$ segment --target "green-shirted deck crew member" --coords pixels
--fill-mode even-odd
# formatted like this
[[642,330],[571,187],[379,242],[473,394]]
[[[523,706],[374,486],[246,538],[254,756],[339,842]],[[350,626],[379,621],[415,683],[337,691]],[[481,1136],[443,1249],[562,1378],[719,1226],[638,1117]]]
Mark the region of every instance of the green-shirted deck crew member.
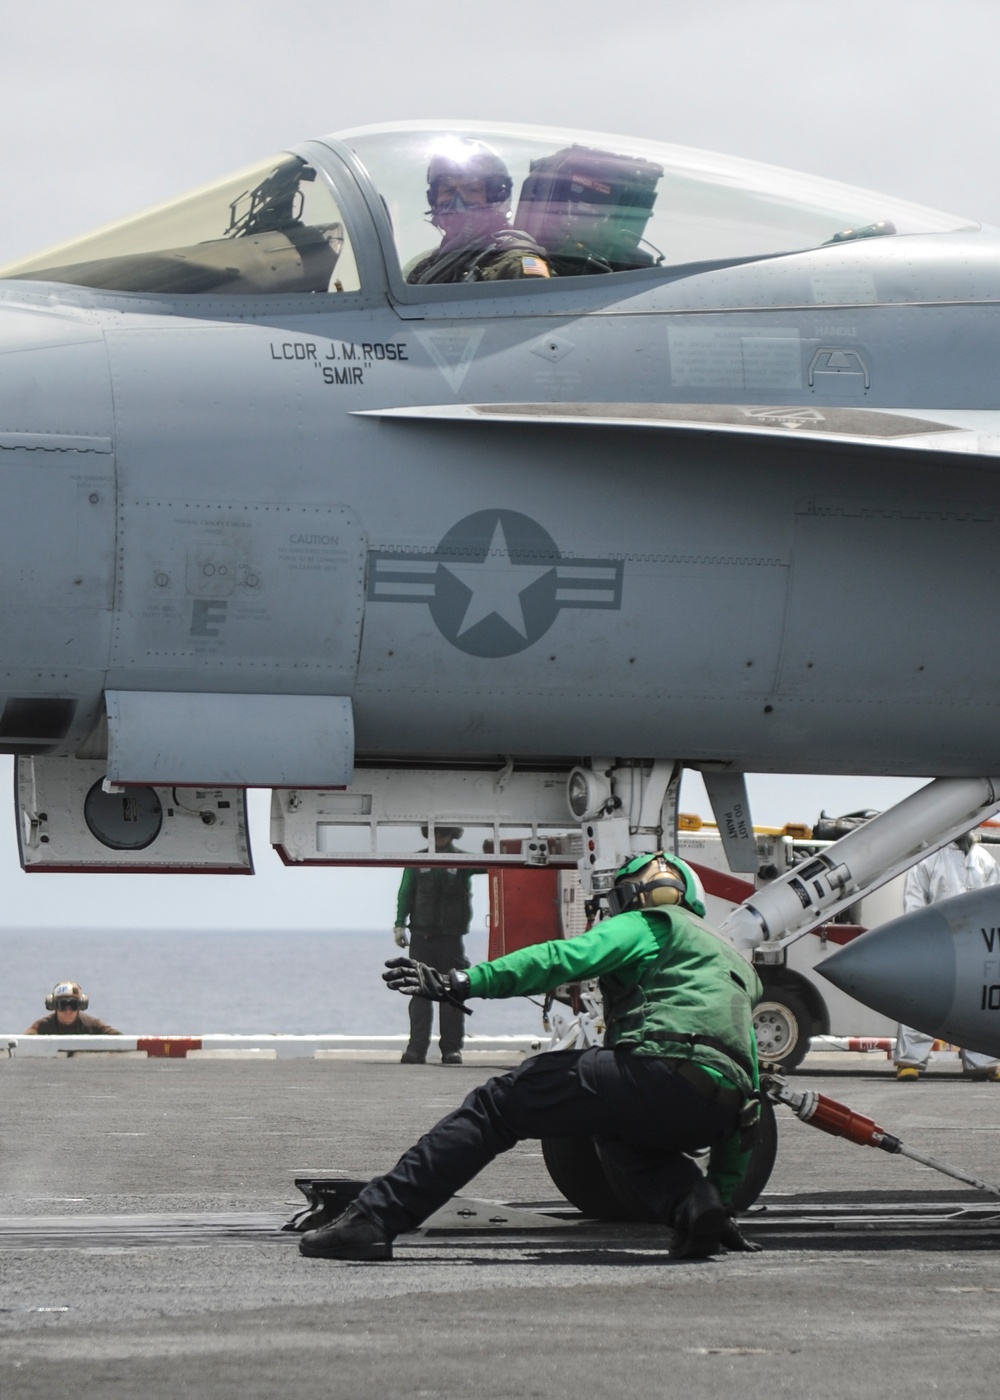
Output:
[[[749,1248],[726,1210],[750,1160],[743,1131],[754,1121],[759,1085],[752,1014],[762,988],[753,968],[705,922],[702,890],[694,872],[679,858],[662,852],[635,858],[621,869],[607,901],[614,915],[579,937],[530,946],[498,960],[442,974],[404,957],[392,960],[383,978],[397,991],[434,1000],[540,994],[566,982],[600,978],[607,1028],[604,1047],[537,1054],[513,1072],[481,1085],[405,1153],[391,1172],[370,1182],[339,1220],[303,1236],[299,1249],[305,1255],[347,1259],[388,1259],[395,1235],[416,1228],[499,1154],[526,1138],[590,1135],[600,1141],[603,1154],[656,1218],[674,1228],[676,1257],[703,1257],[721,1247]],[[710,1147],[707,1177],[687,1154]]]
[[[406,947],[409,938],[411,959],[443,973],[468,968],[463,939],[468,932],[472,911],[471,876],[486,871],[460,866],[435,865],[423,867],[408,867],[404,871],[398,893],[394,937],[399,947]],[[409,1006],[410,1035],[400,1061],[404,1064],[425,1064],[433,1029],[433,1005],[430,999],[413,997]],[[439,1042],[442,1065],[462,1065],[465,1016],[460,1006],[444,1000],[439,1005]],[[434,846],[438,856],[457,850],[454,843],[462,837],[462,827],[435,827]]]

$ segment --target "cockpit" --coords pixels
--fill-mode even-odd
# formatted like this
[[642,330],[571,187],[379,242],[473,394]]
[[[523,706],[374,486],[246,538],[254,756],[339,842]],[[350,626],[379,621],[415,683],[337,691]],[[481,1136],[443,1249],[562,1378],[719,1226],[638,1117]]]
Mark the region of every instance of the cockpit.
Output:
[[487,153],[493,175],[492,226],[500,242],[520,242],[544,280],[642,273],[653,277],[686,265],[749,261],[861,238],[978,229],[969,220],[837,183],[730,157],[624,137],[510,125],[433,122],[353,129],[307,145],[302,154],[277,156],[204,188],[3,269],[0,276],[154,295],[342,295],[362,290],[362,269],[388,269],[389,295],[433,297],[440,281],[477,281],[476,265],[457,258],[454,276],[413,274],[433,261],[449,236],[432,206],[432,168],[441,151],[458,143]]

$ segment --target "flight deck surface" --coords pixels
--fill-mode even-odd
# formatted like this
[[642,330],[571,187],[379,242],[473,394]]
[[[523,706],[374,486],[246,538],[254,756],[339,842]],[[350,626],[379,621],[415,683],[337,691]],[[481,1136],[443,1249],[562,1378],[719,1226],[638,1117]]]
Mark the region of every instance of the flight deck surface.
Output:
[[[84,1056],[0,1061],[0,1389],[6,1400],[52,1395],[70,1376],[78,1396],[199,1396],[206,1400],[376,1396],[511,1397],[591,1393],[597,1376],[614,1396],[753,1397],[778,1394],[892,1400],[939,1387],[964,1400],[995,1395],[995,1341],[1000,1324],[999,1205],[911,1162],[830,1138],[778,1109],[782,1148],[760,1212],[744,1222],[767,1252],[694,1263],[668,1263],[669,1233],[657,1227],[585,1223],[561,1206],[534,1142],[521,1143],[466,1188],[475,1200],[504,1203],[481,1228],[443,1228],[399,1241],[391,1264],[342,1264],[302,1259],[281,1224],[302,1207],[296,1176],[365,1177],[392,1164],[399,1151],[491,1071],[516,1061],[510,1054],[457,1069],[355,1060],[154,1060]],[[993,1181],[997,1176],[1000,1085],[968,1083],[938,1064],[917,1085],[895,1083],[890,1063],[877,1055],[813,1054],[792,1081],[847,1103],[922,1150]]]

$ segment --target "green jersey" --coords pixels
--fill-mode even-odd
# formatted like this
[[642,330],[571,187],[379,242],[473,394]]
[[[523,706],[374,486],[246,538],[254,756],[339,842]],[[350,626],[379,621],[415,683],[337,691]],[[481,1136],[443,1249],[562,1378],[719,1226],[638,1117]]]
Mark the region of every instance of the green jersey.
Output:
[[463,867],[434,867],[405,868],[397,896],[396,925],[401,927],[408,922],[413,931],[428,934],[464,935],[468,930],[472,911],[471,892],[471,875],[484,872]]
[[[582,936],[530,946],[494,961],[479,964],[469,970],[470,995],[493,998],[542,993],[568,982],[599,978],[604,1002],[607,1046],[638,1054],[692,1060],[719,1081],[750,1094],[760,1087],[751,1011],[763,992],[753,967],[703,921],[675,906],[627,912],[604,921]],[[712,1149],[708,1173],[727,1202],[744,1175],[749,1153],[740,1150],[740,1135],[736,1133]]]

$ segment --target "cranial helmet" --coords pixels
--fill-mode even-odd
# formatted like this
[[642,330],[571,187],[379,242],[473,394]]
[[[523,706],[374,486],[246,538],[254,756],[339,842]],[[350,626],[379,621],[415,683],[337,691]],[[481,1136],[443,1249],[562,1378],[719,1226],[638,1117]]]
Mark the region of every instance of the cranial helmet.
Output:
[[645,909],[678,904],[701,918],[705,915],[704,890],[698,877],[688,864],[677,856],[662,851],[634,857],[620,868],[616,875],[614,886],[607,896],[608,910],[613,914],[632,909]]
[[[435,828],[435,836],[444,838],[450,841],[461,839],[464,833],[464,828],[460,826],[455,826],[437,825]],[[420,827],[421,834],[425,839],[428,838],[429,830],[428,826],[425,824]]]
[[498,204],[509,200],[512,190],[512,180],[506,165],[498,154],[484,143],[471,138],[446,137],[436,146],[431,156],[427,172],[427,197],[430,210],[434,210],[439,183],[445,176],[484,181],[487,204]]
[[59,1000],[72,998],[78,1001],[80,1010],[86,1010],[89,1004],[89,998],[77,983],[72,981],[64,981],[56,984],[52,991],[45,999],[45,1009],[51,1011],[56,1010]]

